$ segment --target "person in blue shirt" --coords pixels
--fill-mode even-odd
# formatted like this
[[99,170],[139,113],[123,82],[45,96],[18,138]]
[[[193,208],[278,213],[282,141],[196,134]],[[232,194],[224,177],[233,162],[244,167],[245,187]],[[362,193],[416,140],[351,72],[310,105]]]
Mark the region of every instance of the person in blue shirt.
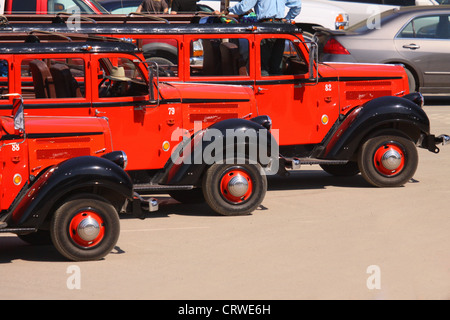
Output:
[[[243,15],[252,9],[254,9],[258,22],[265,22],[290,21],[296,18],[300,14],[301,8],[301,0],[242,0],[236,5],[225,10],[225,14],[229,13],[239,15]],[[285,16],[285,8],[288,7],[289,9],[288,13]]]
[[[239,15],[244,15],[253,8],[255,12],[257,21],[263,23],[281,23],[290,22],[300,14],[301,8],[301,0],[243,0],[234,6],[225,10],[225,14],[229,13]],[[282,75],[282,60],[285,47],[285,39],[263,39],[261,42],[261,76]],[[290,9],[285,16],[286,7]]]

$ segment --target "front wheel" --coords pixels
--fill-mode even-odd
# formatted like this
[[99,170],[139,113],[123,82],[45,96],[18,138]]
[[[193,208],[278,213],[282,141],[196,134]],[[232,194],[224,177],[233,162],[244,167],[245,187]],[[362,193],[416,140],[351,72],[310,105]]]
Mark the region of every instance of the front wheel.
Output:
[[118,240],[120,232],[120,222],[118,214],[115,208],[107,201],[100,197],[95,197],[86,194],[71,199],[62,204],[56,211],[52,218],[50,231],[53,243],[56,248],[62,255],[71,260],[78,261],[98,260],[102,258],[112,251]]
[[265,196],[267,189],[267,177],[262,173],[261,166],[252,164],[244,164],[240,165],[234,164],[214,164],[207,170],[203,180],[203,191],[205,199],[209,206],[215,211],[220,214],[229,216],[244,215],[250,214],[253,211],[261,204]]
[[403,185],[413,177],[418,165],[418,155],[417,150],[413,142],[409,139],[404,137],[392,135],[384,135],[368,139],[363,145],[358,156],[358,163],[362,176],[370,183],[375,186],[382,187],[397,187]]

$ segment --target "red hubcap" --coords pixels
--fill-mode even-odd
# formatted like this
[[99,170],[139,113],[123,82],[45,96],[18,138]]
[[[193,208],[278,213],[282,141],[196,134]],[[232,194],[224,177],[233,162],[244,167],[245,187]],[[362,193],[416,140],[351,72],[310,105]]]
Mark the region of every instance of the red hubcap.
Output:
[[244,202],[249,199],[251,195],[253,190],[253,186],[251,177],[245,170],[239,169],[232,169],[224,174],[220,182],[220,191],[223,198],[228,201],[232,203],[238,204]]
[[399,146],[393,143],[386,143],[377,149],[374,155],[374,165],[377,170],[382,174],[388,176],[392,176],[396,175],[404,169],[405,163],[405,155],[403,149]]
[[95,246],[103,240],[105,233],[104,221],[97,213],[91,210],[83,210],[76,214],[72,219],[69,226],[69,233],[72,240],[78,245],[85,248],[91,248]]

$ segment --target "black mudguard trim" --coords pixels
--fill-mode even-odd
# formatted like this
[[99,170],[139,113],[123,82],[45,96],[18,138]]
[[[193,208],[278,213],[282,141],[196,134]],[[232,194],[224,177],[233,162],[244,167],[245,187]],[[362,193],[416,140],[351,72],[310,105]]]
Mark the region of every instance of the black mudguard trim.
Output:
[[[201,183],[201,179],[205,170],[210,164],[205,162],[197,157],[203,155],[206,148],[215,141],[206,141],[202,140],[201,152],[191,154],[190,163],[181,162],[177,163],[180,157],[174,157],[174,161],[169,159],[164,169],[164,173],[158,183],[166,185],[190,185],[199,186]],[[230,146],[226,145],[227,135],[230,134],[230,129],[234,132],[239,131],[256,130],[258,146],[261,140],[267,142],[266,147],[268,151],[275,149],[277,150],[276,154],[268,154],[268,158],[270,158],[272,163],[278,163],[279,150],[277,142],[270,132],[259,124],[250,120],[240,119],[228,119],[215,123],[204,131],[214,129],[220,131],[223,144],[222,154],[227,155],[226,151],[228,147],[234,147],[234,145]],[[184,144],[179,146],[179,150],[190,147],[195,135],[195,134]],[[264,167],[267,166],[266,161],[261,161],[258,157],[257,162]],[[262,133],[266,135],[264,140],[261,137]],[[178,152],[173,154],[180,154]]]
[[14,208],[8,225],[12,227],[30,227],[38,229],[45,219],[54,205],[59,201],[72,192],[78,189],[93,186],[114,191],[128,199],[133,199],[133,185],[130,178],[122,168],[106,159],[90,156],[84,156],[67,160],[55,166],[51,167],[34,182],[26,193]]
[[337,128],[335,132],[326,139],[323,144],[325,148],[317,158],[339,160],[349,160],[357,150],[364,138],[378,127],[388,126],[393,125],[397,126],[404,125],[415,128],[420,132],[425,134],[429,134],[430,128],[430,123],[428,117],[422,108],[410,100],[399,97],[387,96],[374,99],[351,111],[348,115]]

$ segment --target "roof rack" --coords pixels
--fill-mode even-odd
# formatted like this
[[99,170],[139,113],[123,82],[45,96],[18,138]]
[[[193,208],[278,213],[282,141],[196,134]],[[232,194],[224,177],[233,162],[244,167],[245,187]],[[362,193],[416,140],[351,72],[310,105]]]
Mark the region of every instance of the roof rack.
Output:
[[125,53],[137,53],[142,52],[133,44],[119,39],[79,34],[65,34],[50,32],[39,30],[33,30],[33,32],[25,33],[0,33],[0,51],[4,54],[37,54],[60,53],[88,52],[105,53],[116,53],[120,52]]
[[33,29],[25,32],[7,32],[9,31],[1,32],[0,30],[0,44],[11,43],[38,43],[42,41],[49,42],[72,42],[76,41],[78,42],[85,41],[106,42],[125,43],[130,44],[131,42],[125,39],[103,36],[99,36],[94,34],[82,33],[71,33],[59,32],[37,29]]
[[[152,23],[161,24],[161,23],[180,24],[197,23],[199,18],[209,16],[214,16],[214,13],[202,12],[197,12],[195,13],[184,14],[180,13],[175,15],[173,14],[158,14],[154,15],[134,13],[125,15],[126,14],[77,14],[76,17],[80,17],[80,23],[99,23],[125,23],[129,24],[138,23]],[[27,23],[31,24],[40,23],[66,23],[65,15],[68,19],[72,15],[65,13],[60,13],[56,14],[37,14],[33,15],[13,14],[4,15],[10,23]]]

